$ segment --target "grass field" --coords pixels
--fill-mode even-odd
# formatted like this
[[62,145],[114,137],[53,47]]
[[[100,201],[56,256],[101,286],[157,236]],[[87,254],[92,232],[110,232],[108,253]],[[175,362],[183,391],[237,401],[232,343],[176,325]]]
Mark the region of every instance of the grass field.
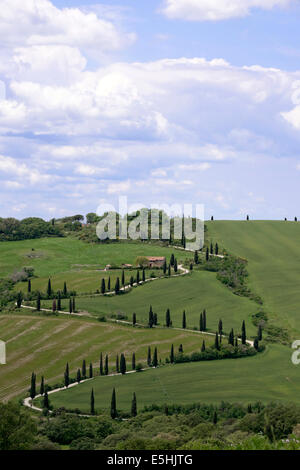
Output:
[[168,261],[172,253],[176,254],[178,261],[192,256],[191,254],[180,250],[143,243],[135,243],[93,244],[84,243],[76,239],[69,238],[46,238],[34,240],[28,240],[12,242],[0,242],[0,277],[8,275],[25,266],[34,266],[36,276],[47,278],[55,274],[73,270],[74,268],[89,269],[89,265],[96,269],[105,267],[108,264],[112,264],[121,265],[122,263],[133,264],[138,256],[166,256]]
[[27,390],[29,387],[32,370],[37,374],[37,381],[43,374],[48,384],[62,382],[66,362],[69,362],[70,369],[73,374],[82,365],[82,360],[86,359],[88,365],[92,361],[98,370],[100,352],[109,354],[109,360],[111,371],[115,368],[116,354],[125,353],[130,368],[132,352],[136,352],[136,362],[146,363],[148,345],[158,348],[159,358],[164,359],[169,355],[172,342],[176,351],[181,343],[186,353],[200,350],[203,339],[209,344],[214,341],[213,337],[205,335],[165,329],[154,329],[150,331],[146,329],[120,326],[109,323],[100,323],[93,320],[74,318],[51,318],[43,316],[23,315],[0,315],[0,336],[7,344],[7,364],[0,366],[0,400],[12,398]]
[[138,407],[153,404],[175,403],[179,404],[196,403],[219,403],[223,400],[230,402],[248,403],[258,401],[292,401],[300,404],[300,392],[299,369],[291,363],[291,352],[288,348],[277,345],[272,345],[263,353],[251,358],[171,365],[140,373],[111,377],[99,377],[68,390],[50,395],[51,404],[57,407],[65,406],[70,409],[78,408],[85,412],[89,412],[90,394],[92,386],[95,393],[96,409],[109,408],[112,390],[115,386],[117,397],[117,405],[119,409],[129,411],[133,392],[137,394]]
[[[256,329],[251,322],[251,315],[259,309],[258,305],[246,298],[235,296],[224,286],[216,280],[216,274],[207,272],[195,271],[190,275],[169,279],[160,279],[134,289],[125,295],[109,297],[105,296],[76,298],[76,310],[87,311],[96,315],[105,315],[123,313],[131,320],[133,312],[136,313],[138,322],[147,323],[150,305],[152,305],[154,312],[157,313],[160,324],[164,324],[166,310],[170,307],[173,326],[181,328],[183,310],[186,310],[188,328],[199,327],[200,314],[205,307],[207,311],[207,327],[212,331],[217,331],[219,319],[223,320],[224,331],[229,333],[230,329],[234,328],[236,332],[240,332],[243,319],[245,320],[249,336],[256,334]],[[51,308],[52,301],[43,301],[41,305]],[[62,300],[62,306],[67,310],[69,304],[68,300]]]
[[241,222],[229,221],[216,221],[207,223],[208,229],[207,237],[217,242],[231,252],[248,260],[249,282],[250,288],[264,299],[264,308],[274,320],[276,324],[289,329],[295,338],[299,338],[300,330],[300,223],[292,222],[268,221],[245,221]]

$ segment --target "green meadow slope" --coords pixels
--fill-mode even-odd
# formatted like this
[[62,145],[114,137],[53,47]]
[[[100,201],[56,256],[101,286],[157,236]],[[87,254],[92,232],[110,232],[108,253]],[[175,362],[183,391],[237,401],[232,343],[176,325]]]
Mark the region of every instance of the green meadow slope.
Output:
[[273,221],[215,221],[207,223],[208,228],[207,239],[218,242],[220,246],[225,248],[232,253],[248,260],[249,287],[264,299],[263,308],[278,326],[288,328],[294,338],[299,338],[300,332],[300,223],[295,222]]

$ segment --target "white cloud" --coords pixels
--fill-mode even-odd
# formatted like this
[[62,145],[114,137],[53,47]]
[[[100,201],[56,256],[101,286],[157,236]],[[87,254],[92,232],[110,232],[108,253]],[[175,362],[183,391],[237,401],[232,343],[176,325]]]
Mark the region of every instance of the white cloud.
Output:
[[277,7],[287,7],[293,0],[165,0],[164,4],[161,11],[170,19],[179,19],[191,21],[216,21],[239,17],[245,17],[250,13],[252,9],[259,8],[267,10]]

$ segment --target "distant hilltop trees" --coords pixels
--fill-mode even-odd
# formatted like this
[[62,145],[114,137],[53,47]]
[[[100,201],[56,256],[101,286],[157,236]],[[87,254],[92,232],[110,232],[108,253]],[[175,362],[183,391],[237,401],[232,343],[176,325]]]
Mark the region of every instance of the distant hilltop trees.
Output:
[[32,218],[26,218],[20,221],[14,218],[0,218],[0,241],[10,241],[39,238],[53,236],[64,236],[60,228],[54,225],[52,221],[47,222],[40,218],[30,217]]

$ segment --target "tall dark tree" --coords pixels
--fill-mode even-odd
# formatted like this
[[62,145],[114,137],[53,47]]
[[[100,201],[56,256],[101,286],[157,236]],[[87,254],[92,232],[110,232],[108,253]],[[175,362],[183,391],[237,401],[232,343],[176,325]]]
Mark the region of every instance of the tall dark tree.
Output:
[[28,283],[27,290],[29,294],[31,291],[31,281],[29,278]]
[[115,293],[118,295],[120,291],[120,282],[119,277],[117,277],[115,285]]
[[209,249],[207,246],[206,251],[206,261],[209,261]]
[[123,375],[127,374],[126,373],[126,359],[124,354],[122,352],[120,359],[120,373]]
[[186,313],[184,309],[183,313],[182,324],[182,328],[185,329],[186,329]]
[[99,368],[100,377],[101,376],[105,375],[104,374],[103,365],[103,356],[101,351],[100,355]]
[[121,280],[123,288],[125,285],[125,272],[123,268],[122,273],[122,279]]
[[154,324],[154,318],[152,306],[150,306],[149,313],[149,317],[148,324],[150,328],[152,328]]
[[114,387],[112,394],[111,405],[111,418],[114,419],[117,417],[116,399],[116,394],[115,389]]
[[137,404],[136,395],[134,392],[133,395],[131,407],[131,415],[132,417],[136,417],[137,415]]
[[193,271],[193,263],[190,263],[190,271]]
[[198,251],[195,251],[194,256],[194,260],[195,264],[198,264],[199,262],[199,256]]
[[257,336],[259,341],[262,341],[263,337],[263,334],[262,325],[259,325],[258,330]]
[[142,273],[142,281],[145,282],[146,280],[146,275],[145,268],[143,268]]
[[41,309],[41,296],[39,291],[37,294],[36,309],[38,311],[42,310]]
[[137,270],[136,277],[136,282],[138,286],[140,282],[140,274],[139,270]]
[[157,326],[158,324],[158,318],[156,313],[154,313],[153,316],[154,325]]
[[215,254],[218,255],[219,253],[219,247],[217,242],[215,245]]
[[298,220],[297,216],[296,218],[295,216],[295,222],[299,221]]
[[22,302],[23,297],[22,292],[18,292],[17,297],[17,308],[21,308]]
[[108,356],[108,355],[106,355],[105,358],[105,364],[104,371],[105,375],[108,375],[109,373]]
[[133,316],[132,323],[134,327],[136,324],[136,313],[133,313]]
[[101,285],[101,294],[105,294],[106,290],[105,280],[106,279],[102,278]]
[[168,270],[168,276],[171,276],[171,266],[169,263]]
[[173,365],[174,361],[174,347],[173,343],[171,347],[170,358],[170,363],[172,363]]
[[211,241],[210,246],[210,254],[213,255],[214,253],[213,243]]
[[169,328],[171,326],[171,322],[170,309],[167,309],[166,314],[166,326]]
[[57,310],[60,311],[61,311],[61,293],[62,292],[58,291],[57,304]]
[[77,371],[77,374],[76,379],[79,384],[81,381],[81,372],[79,368]]
[[215,348],[218,350],[220,350],[219,340],[219,336],[217,331],[216,333],[215,338]]
[[214,221],[214,216],[211,216],[211,221]]
[[183,346],[184,345],[180,344],[179,349],[180,350],[178,350],[181,355],[183,352]]
[[243,321],[242,328],[242,344],[245,345],[246,343],[246,330],[245,321]]
[[66,282],[64,282],[63,291],[63,296],[66,297],[68,293],[67,286]]
[[95,413],[95,401],[93,387],[92,389],[90,399],[90,411],[91,415],[94,415]]
[[247,215],[246,220],[249,221],[250,219],[249,215]]
[[43,409],[49,410],[50,408],[50,401],[48,396],[48,392],[46,391],[45,391],[43,399]]
[[132,370],[135,370],[136,368],[136,360],[135,353],[133,353],[132,356]]
[[69,370],[69,365],[67,362],[64,374],[64,384],[67,389],[70,383]]
[[203,339],[201,350],[201,352],[205,352],[206,348],[205,342]]
[[36,376],[34,372],[33,372],[31,376],[31,382],[30,391],[30,395],[31,399],[34,399],[36,395]]
[[237,349],[238,345],[238,338],[236,337],[234,343],[234,345]]
[[175,257],[174,266],[174,272],[177,273],[178,271],[178,263],[176,258]]
[[119,356],[117,353],[116,360],[116,372],[119,373],[120,373],[119,357]]
[[199,327],[200,331],[204,331],[203,318],[203,313],[201,313],[200,316]]
[[207,320],[206,311],[204,308],[203,313],[203,331],[206,331],[207,329]]
[[53,299],[52,306],[52,311],[55,312],[57,311],[57,308],[56,299]]
[[47,289],[47,293],[48,297],[51,297],[52,291],[51,283],[51,279],[49,277]]
[[173,266],[174,266],[175,262],[175,257],[173,253],[170,258],[170,265]]
[[109,275],[108,282],[108,292],[112,291],[111,290],[111,279]]
[[157,347],[155,347],[153,358],[153,362],[152,363],[153,367],[155,367],[155,369],[158,365],[158,354]]
[[215,410],[213,417],[213,424],[216,425],[218,421],[218,416],[216,411]]
[[82,365],[82,375],[83,379],[86,379],[87,374],[86,373],[86,362],[84,358]]
[[93,367],[92,363],[90,363],[89,368],[89,378],[93,378]]
[[232,345],[233,347],[234,345],[234,333],[233,329],[231,329],[228,339],[228,344]]
[[163,270],[164,276],[167,272],[167,264],[165,259],[163,266]]
[[72,314],[73,310],[72,300],[70,297],[69,302],[69,313]]
[[257,337],[254,339],[254,347],[257,351],[259,348],[259,341]]
[[223,334],[223,323],[221,319],[219,320],[218,329],[219,335],[222,336]]
[[151,348],[149,345],[148,349],[147,360],[147,364],[150,368],[152,362],[151,355]]
[[75,296],[73,296],[72,301],[72,310],[74,314],[76,311]]
[[133,276],[130,276],[130,285],[132,288],[134,284],[134,280]]
[[40,395],[43,396],[45,391],[44,376],[41,377],[40,391]]

